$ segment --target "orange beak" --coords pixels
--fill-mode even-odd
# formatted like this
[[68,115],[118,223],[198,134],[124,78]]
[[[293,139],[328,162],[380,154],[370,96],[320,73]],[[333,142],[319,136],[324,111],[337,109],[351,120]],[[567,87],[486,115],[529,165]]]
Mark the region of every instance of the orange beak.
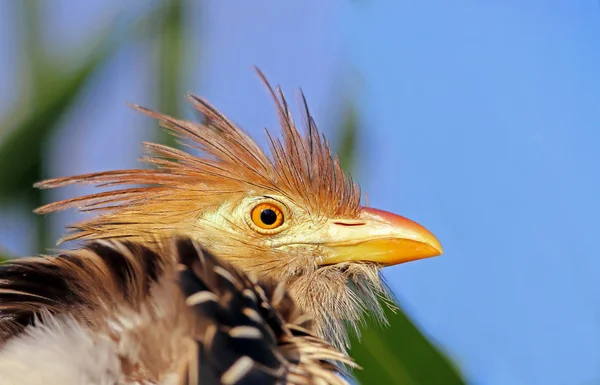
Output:
[[331,254],[320,263],[326,265],[354,261],[374,262],[387,266],[440,255],[444,252],[436,236],[419,224],[401,216],[381,210],[370,208],[362,208],[360,216],[357,220],[330,220],[327,226],[328,240],[322,244],[331,249]]

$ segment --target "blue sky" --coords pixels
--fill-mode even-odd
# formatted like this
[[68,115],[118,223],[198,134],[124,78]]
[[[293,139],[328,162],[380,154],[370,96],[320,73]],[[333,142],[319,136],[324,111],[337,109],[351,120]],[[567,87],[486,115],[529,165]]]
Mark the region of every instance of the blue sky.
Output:
[[392,268],[388,273],[392,286],[412,309],[421,325],[458,356],[459,360],[475,382],[505,384],[583,384],[600,382],[599,296],[596,281],[600,271],[596,248],[599,214],[600,108],[600,8],[597,2],[536,1],[522,2],[436,2],[434,7],[392,1],[363,3],[348,10],[347,27],[351,58],[364,77],[363,111],[366,125],[363,174],[373,204],[398,211],[429,225],[440,237],[447,253],[443,258]]
[[[352,94],[359,98],[362,125],[360,162],[355,175],[369,195],[371,205],[410,217],[430,228],[439,237],[446,251],[444,257],[388,268],[385,274],[399,299],[422,329],[454,357],[473,384],[504,384],[586,385],[600,382],[600,299],[595,278],[600,276],[597,242],[600,211],[600,70],[600,4],[596,1],[458,1],[451,2],[307,0],[294,2],[209,2],[188,15],[196,24],[189,34],[203,33],[201,43],[189,52],[187,89],[203,95],[249,131],[259,136],[263,127],[276,128],[276,119],[269,98],[251,69],[256,64],[290,95],[301,85],[321,127],[333,137],[338,101]],[[65,121],[49,152],[48,174],[54,176],[136,165],[140,139],[150,139],[146,120],[125,107],[127,101],[151,105],[150,48],[143,44],[131,44],[117,54]],[[144,2],[126,7],[115,1],[83,1],[74,9],[68,0],[51,0],[44,18],[49,53],[85,46],[88,35],[118,15],[134,18]],[[5,59],[0,65],[0,114],[14,101],[16,59],[9,59],[18,47],[10,37],[9,0],[0,0],[0,52]],[[5,240],[21,233],[28,225],[4,209],[0,225]],[[10,243],[12,248],[26,253],[27,237]],[[57,232],[71,215],[56,216]],[[85,191],[64,188],[54,198]]]

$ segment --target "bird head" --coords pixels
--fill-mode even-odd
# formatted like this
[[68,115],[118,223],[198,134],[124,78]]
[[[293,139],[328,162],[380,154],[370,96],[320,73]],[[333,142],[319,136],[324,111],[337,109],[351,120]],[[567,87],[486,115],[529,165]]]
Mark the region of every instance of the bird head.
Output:
[[404,217],[381,210],[361,206],[360,190],[355,182],[343,172],[339,161],[317,128],[303,96],[304,129],[302,134],[293,119],[284,96],[278,86],[275,91],[259,72],[275,101],[281,125],[281,139],[268,134],[270,156],[245,132],[230,121],[202,98],[190,95],[188,100],[206,118],[202,124],[180,120],[136,106],[137,110],[159,120],[162,126],[180,139],[183,145],[200,151],[196,154],[158,144],[144,143],[149,155],[143,159],[151,168],[103,172],[49,180],[36,184],[43,189],[78,183],[85,183],[120,188],[48,204],[38,209],[39,214],[72,208],[96,212],[97,216],[73,225],[62,240],[121,238],[136,240],[151,239],[157,235],[183,235],[193,237],[212,252],[250,273],[286,282],[294,299],[315,321],[317,332],[340,347],[348,341],[344,324],[356,325],[366,310],[384,317],[378,299],[388,295],[379,273],[381,267],[439,255],[443,250],[437,238],[422,226]]

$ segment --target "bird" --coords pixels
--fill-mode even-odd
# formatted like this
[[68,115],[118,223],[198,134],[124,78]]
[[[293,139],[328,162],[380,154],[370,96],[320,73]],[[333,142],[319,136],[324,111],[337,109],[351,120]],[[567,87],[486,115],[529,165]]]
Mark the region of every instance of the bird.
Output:
[[338,374],[341,364],[351,367],[357,366],[350,358],[314,334],[311,320],[292,300],[283,282],[249,275],[215,256],[189,237],[156,239],[151,249],[143,243],[116,239],[92,241],[79,249],[52,256],[22,258],[0,266],[0,332],[3,338],[0,347],[0,383],[4,385],[80,385],[84,384],[161,385],[200,385],[303,384],[344,385],[348,382]]
[[304,95],[300,90],[301,125],[297,126],[281,87],[272,87],[262,72],[256,69],[275,105],[281,128],[280,136],[266,129],[268,150],[261,148],[255,140],[202,97],[188,93],[188,100],[203,118],[201,122],[178,119],[135,105],[136,110],[154,119],[179,141],[181,146],[177,148],[155,143],[143,143],[147,153],[142,159],[147,167],[99,172],[50,179],[35,184],[37,188],[45,189],[77,184],[92,184],[109,190],[52,202],[36,209],[36,213],[45,214],[70,209],[96,214],[71,225],[59,242],[116,239],[150,242],[156,236],[189,236],[220,257],[247,273],[284,282],[297,305],[313,318],[317,335],[341,349],[349,347],[349,332],[359,333],[359,326],[368,312],[385,323],[382,302],[393,306],[393,300],[381,275],[381,268],[440,255],[444,250],[434,234],[418,223],[400,215],[361,204],[362,194],[357,182],[342,170],[339,159],[317,127]]

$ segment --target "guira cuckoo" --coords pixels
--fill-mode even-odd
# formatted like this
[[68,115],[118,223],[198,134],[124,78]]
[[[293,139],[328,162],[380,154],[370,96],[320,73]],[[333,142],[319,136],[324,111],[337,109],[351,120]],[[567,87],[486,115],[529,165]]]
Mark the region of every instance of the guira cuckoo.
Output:
[[303,129],[298,129],[279,86],[274,90],[259,72],[275,102],[281,126],[281,139],[267,132],[270,156],[251,137],[202,98],[190,94],[189,101],[205,117],[202,123],[181,120],[135,106],[138,111],[156,119],[185,146],[200,152],[186,151],[152,143],[144,144],[149,154],[142,159],[150,168],[110,171],[47,180],[36,185],[41,188],[51,188],[80,183],[119,188],[47,204],[36,211],[42,214],[73,208],[86,212],[96,212],[96,216],[73,225],[62,240],[123,239],[150,242],[154,236],[187,236],[199,242],[203,247],[246,272],[283,282],[300,308],[314,319],[316,333],[340,348],[348,344],[346,326],[356,327],[365,311],[384,317],[378,298],[388,295],[379,273],[382,267],[439,255],[443,252],[440,243],[433,234],[419,224],[399,215],[361,205],[361,195],[358,185],[342,171],[338,157],[333,155],[326,140],[319,132],[302,95]]

